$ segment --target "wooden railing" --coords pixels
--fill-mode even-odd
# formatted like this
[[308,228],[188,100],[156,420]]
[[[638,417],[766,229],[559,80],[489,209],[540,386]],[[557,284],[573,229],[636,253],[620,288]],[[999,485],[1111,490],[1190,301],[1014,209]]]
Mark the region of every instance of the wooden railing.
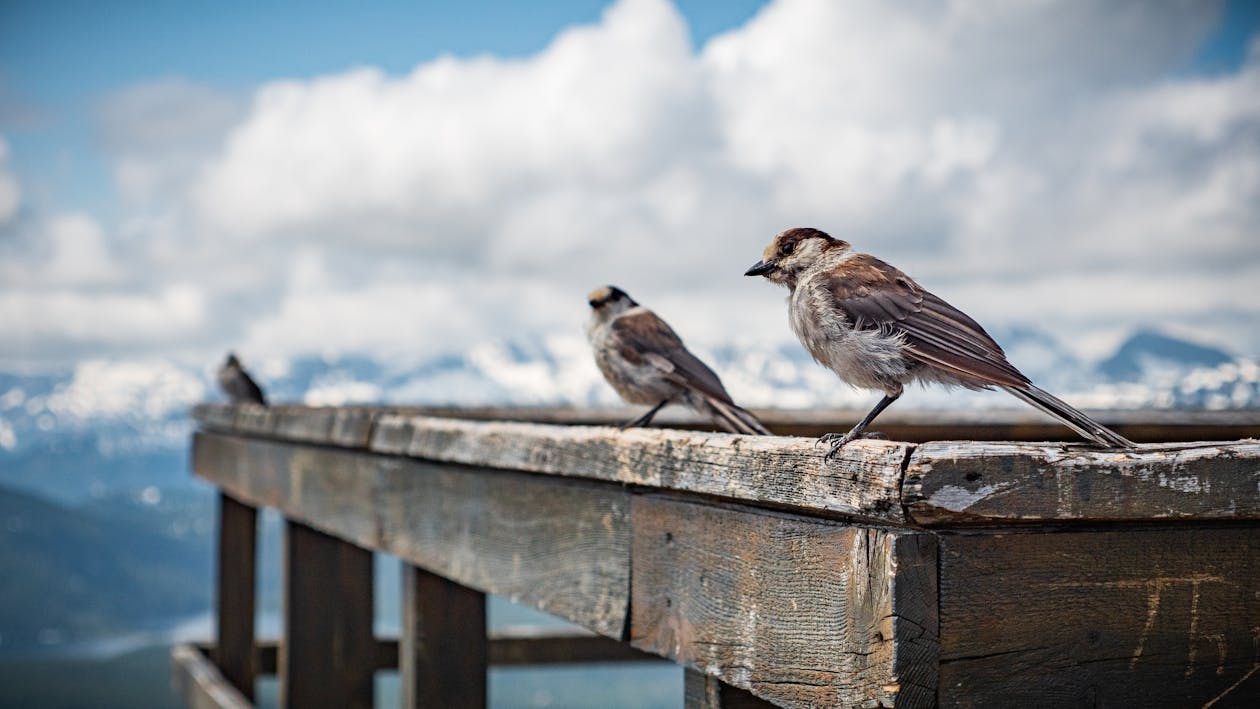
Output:
[[[557,411],[425,411],[376,408],[230,407],[199,406],[192,467],[221,493],[217,643],[174,649],[175,676],[190,706],[245,706],[259,674],[279,674],[282,706],[370,706],[376,670],[398,669],[403,706],[484,707],[488,665],[669,659],[686,667],[686,706],[1251,706],[1260,700],[1260,443],[1248,438],[1260,431],[1256,412],[1182,415],[1176,420],[1112,414],[1101,418],[1145,446],[1134,452],[1098,451],[1076,443],[922,442],[945,430],[969,439],[1045,431],[1046,423],[1017,414],[951,422],[892,415],[879,427],[898,440],[855,442],[829,463],[810,438],[734,436],[676,429],[619,430],[600,425],[615,415]],[[256,509],[274,507],[285,517],[283,636],[278,643],[257,641],[254,630]],[[582,636],[490,635],[485,627],[486,592],[537,608],[588,629]],[[375,638],[372,629],[372,550],[398,555],[404,562],[401,637]],[[848,427],[847,415],[764,415],[775,432],[809,434]],[[546,424],[488,420],[515,416],[551,420]],[[1167,443],[1191,430],[1205,443]]]

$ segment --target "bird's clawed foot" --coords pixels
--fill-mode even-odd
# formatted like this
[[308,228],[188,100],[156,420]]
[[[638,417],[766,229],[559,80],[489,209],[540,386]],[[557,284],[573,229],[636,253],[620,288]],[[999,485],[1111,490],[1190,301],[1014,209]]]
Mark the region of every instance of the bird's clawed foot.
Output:
[[815,445],[828,445],[829,449],[824,455],[824,460],[829,461],[846,445],[856,439],[873,439],[886,438],[884,434],[877,432],[865,432],[858,429],[854,429],[844,433],[828,433],[818,438]]

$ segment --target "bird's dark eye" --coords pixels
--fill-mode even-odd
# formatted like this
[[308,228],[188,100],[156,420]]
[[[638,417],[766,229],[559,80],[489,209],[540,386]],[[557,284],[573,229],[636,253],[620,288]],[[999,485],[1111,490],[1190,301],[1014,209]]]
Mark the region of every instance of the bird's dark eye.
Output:
[[781,246],[780,250],[783,255],[789,255],[792,253],[794,246],[794,242],[788,242]]

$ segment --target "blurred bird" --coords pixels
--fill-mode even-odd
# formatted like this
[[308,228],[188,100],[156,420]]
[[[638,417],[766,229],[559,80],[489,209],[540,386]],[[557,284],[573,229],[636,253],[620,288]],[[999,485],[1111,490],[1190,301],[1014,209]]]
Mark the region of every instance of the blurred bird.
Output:
[[588,328],[588,337],[594,351],[596,363],[606,379],[627,403],[654,406],[645,414],[622,427],[646,426],[657,412],[667,404],[678,403],[711,417],[724,429],[734,433],[770,435],[769,431],[750,413],[734,404],[716,374],[688,350],[671,327],[653,312],[641,306],[623,291],[613,285],[594,290],[587,298],[593,312]]
[[237,358],[234,353],[229,353],[226,360],[217,373],[219,385],[228,396],[232,404],[253,403],[266,406],[265,396],[258,384],[250,377]]
[[974,320],[925,289],[896,268],[872,256],[852,251],[849,244],[814,228],[794,228],[778,234],[745,276],[761,276],[789,288],[789,316],[791,327],[813,358],[852,386],[883,391],[884,397],[850,432],[825,434],[819,442],[832,444],[827,457],[862,434],[875,417],[897,399],[910,381],[932,382],[978,390],[996,386],[1051,415],[1093,443],[1106,447],[1131,448],[1136,445],[1035,385],[1006,360],[1003,350]]

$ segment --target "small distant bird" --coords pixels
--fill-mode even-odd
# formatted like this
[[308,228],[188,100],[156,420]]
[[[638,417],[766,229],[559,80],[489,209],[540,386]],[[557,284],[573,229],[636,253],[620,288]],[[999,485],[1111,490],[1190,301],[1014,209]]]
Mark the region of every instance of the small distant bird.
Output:
[[263,391],[243,367],[233,352],[229,353],[226,360],[217,373],[219,383],[223,391],[228,395],[230,402],[234,404],[247,403],[253,403],[266,406],[266,401]]
[[678,403],[711,417],[724,429],[733,433],[770,435],[769,431],[749,412],[735,405],[715,373],[688,350],[673,329],[652,311],[641,306],[623,291],[613,285],[594,290],[587,298],[593,312],[588,328],[588,337],[594,351],[596,363],[606,379],[625,401],[632,404],[654,405],[647,413],[622,427],[646,426],[657,412],[667,404]]
[[979,389],[1000,388],[1051,415],[1090,441],[1105,447],[1131,448],[1136,445],[1040,388],[1008,362],[1001,347],[974,320],[925,289],[896,268],[872,256],[852,251],[849,243],[812,228],[794,228],[778,234],[745,276],[761,276],[787,287],[790,325],[812,357],[852,386],[883,391],[884,397],[850,432],[826,434],[819,442],[831,444],[827,458],[860,435],[876,416],[901,396],[906,384],[915,381]]

